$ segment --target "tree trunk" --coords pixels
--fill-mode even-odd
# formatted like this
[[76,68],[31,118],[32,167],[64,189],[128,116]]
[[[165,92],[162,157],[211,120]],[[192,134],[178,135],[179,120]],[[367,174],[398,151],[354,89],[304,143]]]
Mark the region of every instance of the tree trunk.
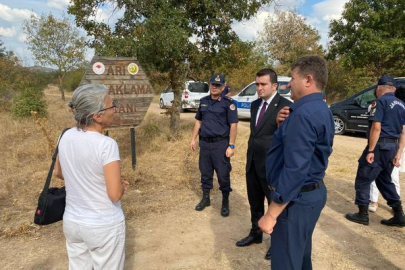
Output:
[[170,118],[170,130],[174,137],[176,137],[179,130],[180,122],[180,114],[182,106],[181,101],[182,92],[183,92],[184,83],[183,79],[184,79],[183,69],[177,65],[172,65],[172,68],[169,74],[171,87],[172,87],[174,98],[172,106],[169,110]]
[[63,81],[63,77],[62,75],[58,75],[59,83],[59,89],[61,93],[62,100],[65,101],[65,95],[64,90],[62,85]]

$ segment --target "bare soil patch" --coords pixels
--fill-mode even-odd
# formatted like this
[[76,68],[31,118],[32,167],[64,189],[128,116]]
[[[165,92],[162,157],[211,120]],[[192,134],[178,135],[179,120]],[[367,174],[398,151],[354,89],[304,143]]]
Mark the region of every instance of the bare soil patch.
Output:
[[[119,142],[124,174],[130,179],[131,185],[122,202],[127,222],[126,269],[269,269],[271,263],[263,258],[269,246],[269,235],[262,244],[241,248],[235,246],[236,241],[247,235],[250,227],[249,205],[247,201],[244,168],[247,142],[249,130],[247,121],[241,121],[239,125],[236,154],[232,161],[233,169],[231,175],[233,191],[230,198],[231,215],[226,218],[220,216],[221,195],[216,182],[212,197],[211,206],[199,213],[193,209],[200,199],[200,176],[198,168],[198,153],[189,151],[189,142],[195,112],[181,113],[181,137],[174,141],[168,134],[168,116],[153,102],[142,126],[137,127],[137,168],[132,172],[129,144],[129,128],[111,129],[109,135]],[[3,149],[0,162],[0,253],[1,269],[67,269],[68,262],[61,223],[40,227],[32,223],[37,197],[42,188],[51,158],[51,148],[39,126],[33,120],[13,121],[8,114],[0,114],[0,142]],[[384,227],[379,221],[392,215],[384,200],[380,197],[380,206],[376,213],[370,213],[370,226],[357,225],[346,220],[343,214],[356,211],[353,201],[354,195],[354,180],[358,158],[367,142],[363,135],[335,136],[334,149],[325,180],[328,191],[328,202],[322,213],[313,237],[313,269],[405,269],[405,229]],[[50,87],[45,91],[51,117],[42,125],[54,140],[65,126],[73,125],[70,114],[55,87]],[[405,174],[401,174],[402,192],[405,188],[403,182]]]

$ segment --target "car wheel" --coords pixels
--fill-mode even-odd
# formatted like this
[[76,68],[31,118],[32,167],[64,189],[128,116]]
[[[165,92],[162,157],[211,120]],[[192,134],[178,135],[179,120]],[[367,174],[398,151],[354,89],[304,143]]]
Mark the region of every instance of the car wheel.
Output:
[[338,116],[334,116],[335,132],[335,134],[340,135],[345,133],[346,125],[344,121]]
[[159,105],[160,109],[164,109],[165,107],[163,101],[163,99],[160,99]]

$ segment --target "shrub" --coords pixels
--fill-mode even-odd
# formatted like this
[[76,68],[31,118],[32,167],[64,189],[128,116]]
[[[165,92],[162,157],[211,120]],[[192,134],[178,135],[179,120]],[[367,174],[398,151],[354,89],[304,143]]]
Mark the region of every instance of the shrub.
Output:
[[14,98],[12,106],[12,113],[15,118],[22,118],[31,116],[31,112],[36,112],[37,117],[46,117],[48,113],[47,112],[47,102],[43,99],[43,95],[41,91],[32,87],[28,87],[24,89]]
[[75,90],[79,85],[83,76],[85,75],[86,71],[86,69],[82,68],[67,73],[63,81],[63,87],[66,91],[71,92]]

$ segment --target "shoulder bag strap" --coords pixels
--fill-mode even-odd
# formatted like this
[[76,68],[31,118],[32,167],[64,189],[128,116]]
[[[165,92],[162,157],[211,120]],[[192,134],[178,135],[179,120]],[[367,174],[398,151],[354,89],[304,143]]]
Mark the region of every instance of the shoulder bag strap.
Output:
[[52,161],[44,187],[42,193],[47,193],[49,188],[52,177],[55,164],[57,155],[58,155],[58,148],[60,140],[63,135],[66,131],[70,129],[71,128],[68,128],[64,129],[59,137],[55,151],[52,157]]

